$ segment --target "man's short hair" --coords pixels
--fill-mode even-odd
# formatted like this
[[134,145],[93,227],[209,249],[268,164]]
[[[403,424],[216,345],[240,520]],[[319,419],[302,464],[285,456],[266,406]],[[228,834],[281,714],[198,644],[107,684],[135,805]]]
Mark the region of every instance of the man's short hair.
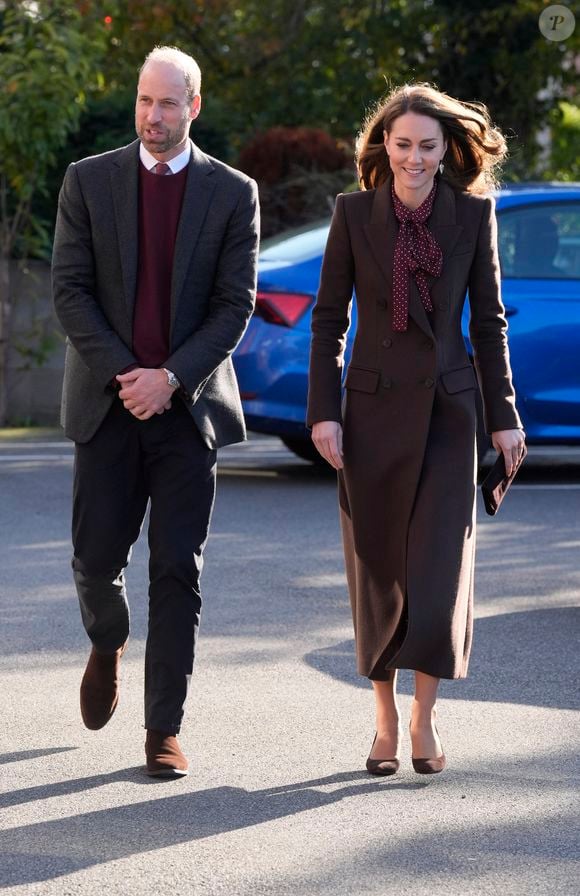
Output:
[[180,69],[184,77],[186,88],[187,100],[191,103],[196,95],[200,95],[201,89],[201,71],[197,63],[194,58],[175,47],[169,46],[156,46],[146,57],[139,71],[139,76],[149,62],[163,62],[170,63]]

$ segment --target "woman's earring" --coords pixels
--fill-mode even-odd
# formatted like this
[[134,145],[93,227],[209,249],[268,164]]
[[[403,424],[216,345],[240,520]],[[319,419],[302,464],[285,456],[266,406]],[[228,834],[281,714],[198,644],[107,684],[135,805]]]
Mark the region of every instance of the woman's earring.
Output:
[[442,174],[443,174],[444,170],[444,165],[443,160],[441,160],[438,167],[439,167],[439,173]]

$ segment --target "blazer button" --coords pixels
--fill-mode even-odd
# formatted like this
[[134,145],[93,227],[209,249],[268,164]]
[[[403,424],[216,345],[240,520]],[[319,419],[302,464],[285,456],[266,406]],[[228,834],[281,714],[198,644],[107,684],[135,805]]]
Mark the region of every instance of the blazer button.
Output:
[[439,302],[437,306],[439,310],[444,311],[448,309],[448,304],[445,302]]
[[385,348],[390,348],[392,345],[392,340],[391,338],[387,338],[383,340],[382,345]]
[[425,379],[423,383],[426,388],[432,388],[434,384],[434,380],[429,377]]
[[384,378],[382,384],[384,389],[390,389],[392,385],[392,380],[389,378]]
[[433,341],[429,339],[426,339],[422,344],[424,349],[429,350],[433,349],[434,345]]

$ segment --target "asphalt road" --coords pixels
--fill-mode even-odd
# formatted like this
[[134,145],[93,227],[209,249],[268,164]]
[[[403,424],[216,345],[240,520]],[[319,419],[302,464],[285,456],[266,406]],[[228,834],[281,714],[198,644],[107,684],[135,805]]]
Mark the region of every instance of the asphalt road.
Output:
[[[191,760],[191,776],[177,782],[157,782],[143,775],[142,685],[146,606],[146,545],[138,542],[128,577],[132,608],[132,636],[123,666],[122,701],[111,724],[97,734],[83,730],[78,709],[78,687],[88,652],[70,577],[69,514],[72,452],[64,441],[0,442],[0,682],[3,710],[0,731],[0,885],[10,893],[48,896],[162,894],[336,896],[461,896],[579,893],[578,832],[578,598],[580,582],[580,451],[533,452],[497,519],[488,519],[479,505],[475,643],[469,679],[442,684],[438,722],[449,764],[443,775],[424,780],[411,771],[409,739],[405,739],[401,773],[388,780],[372,779],[363,770],[374,732],[371,689],[354,674],[353,643],[341,554],[334,477],[295,459],[274,439],[258,439],[223,452],[212,533],[206,554],[202,629],[182,743]],[[411,675],[401,674],[402,716],[408,716]]]

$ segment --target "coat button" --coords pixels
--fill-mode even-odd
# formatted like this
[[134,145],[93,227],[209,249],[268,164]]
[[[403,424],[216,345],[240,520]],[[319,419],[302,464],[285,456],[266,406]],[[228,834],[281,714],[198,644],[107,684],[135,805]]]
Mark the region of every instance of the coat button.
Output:
[[429,350],[433,349],[434,345],[433,341],[429,339],[426,339],[422,344],[423,348],[427,350]]
[[427,388],[431,388],[434,384],[434,381],[430,376],[423,381],[423,385]]
[[392,384],[392,380],[389,378],[384,378],[382,384],[383,388],[387,389],[391,388]]
[[445,302],[441,302],[437,304],[437,308],[442,311],[443,311],[447,310],[448,306],[449,305]]
[[387,338],[382,341],[382,346],[385,348],[390,348],[392,345],[392,340],[391,338]]

